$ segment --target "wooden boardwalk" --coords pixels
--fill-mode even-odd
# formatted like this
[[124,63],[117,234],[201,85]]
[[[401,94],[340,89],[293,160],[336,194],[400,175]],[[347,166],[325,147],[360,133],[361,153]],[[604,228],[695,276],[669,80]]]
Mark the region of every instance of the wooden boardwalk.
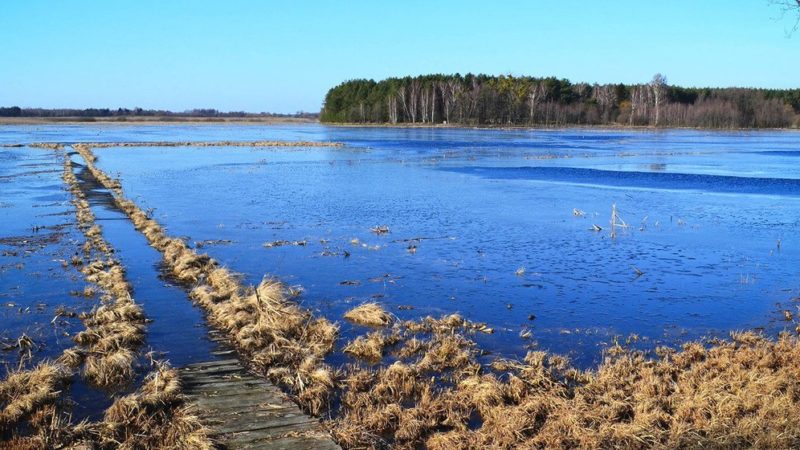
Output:
[[[218,354],[222,359],[206,362],[191,364],[179,369],[184,392],[190,403],[196,405],[198,417],[212,430],[212,437],[223,449],[339,449],[317,419],[306,415],[273,384],[248,372],[235,355],[233,350],[223,348]],[[217,341],[223,340],[217,335]]]

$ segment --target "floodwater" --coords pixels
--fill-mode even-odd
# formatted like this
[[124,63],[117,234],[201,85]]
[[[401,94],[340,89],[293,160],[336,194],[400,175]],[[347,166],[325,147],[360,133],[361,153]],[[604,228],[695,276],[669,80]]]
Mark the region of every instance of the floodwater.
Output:
[[[605,347],[616,341],[647,349],[708,337],[724,337],[734,330],[759,329],[770,335],[796,328],[783,311],[797,314],[800,274],[800,134],[793,132],[746,132],[575,130],[500,130],[326,127],[318,125],[278,126],[153,126],[84,126],[0,127],[0,142],[69,142],[272,140],[338,141],[343,148],[158,147],[95,148],[99,168],[120,179],[127,196],[152,213],[171,235],[184,237],[254,284],[267,274],[303,288],[302,305],[341,324],[344,342],[367,329],[343,321],[343,312],[364,301],[377,301],[403,320],[455,312],[495,330],[476,337],[482,348],[495,354],[520,357],[532,347],[563,354],[582,367],[598,363]],[[202,339],[202,315],[194,312],[185,294],[162,277],[157,255],[118,212],[99,201],[92,204],[122,262],[133,269],[135,293],[150,317],[148,344],[185,363],[208,353],[208,344],[193,345]],[[35,187],[24,177],[2,182],[0,235],[21,236],[27,226],[51,224],[29,212]],[[0,275],[3,296],[25,297],[13,292],[59,292],[72,290],[60,275],[43,281],[12,265],[17,261],[9,256]],[[20,168],[19,152],[34,160],[54,158],[49,150],[2,149],[0,176]],[[3,315],[4,329],[15,332],[29,326],[37,315]],[[68,193],[59,190],[60,173],[40,182],[50,186],[62,212]],[[391,232],[378,235],[370,229],[386,225]],[[611,226],[612,204],[618,213],[617,226]],[[0,251],[12,248],[0,240]],[[75,221],[71,215],[56,223]]]

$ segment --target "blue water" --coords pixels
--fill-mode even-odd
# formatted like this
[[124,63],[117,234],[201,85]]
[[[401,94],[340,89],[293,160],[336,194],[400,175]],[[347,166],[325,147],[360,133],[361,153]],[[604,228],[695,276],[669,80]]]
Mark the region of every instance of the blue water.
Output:
[[[342,312],[363,301],[377,300],[402,319],[457,312],[472,320],[488,323],[497,332],[476,337],[484,348],[500,355],[520,356],[533,347],[569,355],[579,365],[592,365],[616,336],[639,335],[638,346],[677,345],[687,340],[756,328],[773,335],[796,325],[783,320],[783,310],[796,311],[800,273],[800,169],[796,163],[800,148],[800,134],[792,132],[625,131],[611,130],[508,130],[355,128],[318,126],[148,126],[94,125],[90,126],[6,127],[0,133],[0,141],[180,141],[294,139],[344,142],[345,148],[135,147],[96,149],[99,167],[120,178],[128,196],[153,213],[172,235],[187,237],[187,241],[228,240],[202,249],[254,283],[268,273],[305,289],[300,301],[307,307],[342,324],[344,341],[366,330],[343,321]],[[626,224],[612,238],[610,220],[613,203]],[[307,246],[263,247],[264,242],[307,240]],[[381,237],[369,231],[375,225],[387,225],[392,232]],[[520,339],[519,332],[530,329],[533,339]]]

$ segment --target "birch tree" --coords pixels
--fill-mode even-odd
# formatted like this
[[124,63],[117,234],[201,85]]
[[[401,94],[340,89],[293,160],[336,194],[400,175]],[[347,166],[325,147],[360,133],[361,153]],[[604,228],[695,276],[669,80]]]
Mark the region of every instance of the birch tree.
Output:
[[665,98],[667,89],[667,81],[666,77],[659,73],[656,73],[650,83],[650,87],[652,95],[654,106],[655,117],[654,126],[659,126],[661,106]]

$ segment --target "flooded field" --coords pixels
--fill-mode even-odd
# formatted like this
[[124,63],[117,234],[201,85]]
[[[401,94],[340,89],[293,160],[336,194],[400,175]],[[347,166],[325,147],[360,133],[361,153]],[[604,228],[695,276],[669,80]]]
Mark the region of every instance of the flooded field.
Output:
[[[0,313],[4,324],[1,357],[8,366],[57,356],[72,345],[71,336],[83,328],[77,317],[97,304],[73,258],[83,241],[61,173],[68,157],[87,202],[147,319],[142,347],[177,366],[208,359],[214,351],[203,312],[189,300],[185,283],[158,255],[169,245],[147,235],[120,205],[117,192],[88,169],[85,155],[76,154],[77,143],[143,143],[92,148],[93,165],[118,182],[118,189],[170,236],[183,239],[189,249],[208,254],[218,265],[242,276],[242,285],[258,285],[266,274],[292,287],[300,306],[340,327],[338,338],[323,360],[336,369],[353,364],[384,366],[404,358],[388,351],[380,361],[366,361],[348,346],[374,328],[344,318],[347,312],[364,303],[376,303],[389,313],[385,322],[414,321],[456,313],[471,323],[480,362],[487,364],[502,357],[520,361],[534,349],[565,356],[578,369],[596,368],[610,348],[620,345],[654,354],[657,347],[679,348],[684,342],[728,337],[731,332],[754,330],[775,339],[783,331],[795,332],[800,296],[800,165],[800,134],[793,132],[622,131],[614,130],[498,130],[328,127],[320,126],[17,126],[0,128],[0,144],[61,143],[63,148],[6,147],[0,150]],[[75,383],[78,417],[94,417],[119,392],[130,392],[143,378],[147,357],[139,355],[136,382],[113,392]],[[335,142],[342,146],[149,146],[146,142],[207,142],[282,141]]]
[[[481,344],[497,354],[520,355],[533,345],[589,364],[598,361],[602,348],[614,339],[635,336],[646,347],[761,327],[773,334],[788,327],[783,311],[797,308],[790,300],[797,296],[800,193],[799,138],[796,133],[752,133],[576,131],[529,131],[325,128],[318,126],[278,127],[110,127],[49,127],[7,130],[2,137],[6,142],[295,139],[344,142],[344,148],[156,147],[110,147],[96,150],[99,168],[119,178],[127,193],[172,233],[204,246],[203,250],[255,284],[267,273],[303,289],[302,303],[349,329],[341,314],[358,303],[374,299],[402,319],[453,312],[492,326],[494,334],[481,337]],[[18,198],[29,182],[8,172],[4,200],[4,235],[12,237],[54,221],[30,214],[31,196]],[[121,247],[121,256],[139,262],[147,251],[132,227],[117,223],[112,210],[106,214],[110,241]],[[7,255],[3,278],[4,296],[14,295],[13,287],[28,290],[42,288]],[[612,204],[626,225],[611,235]],[[4,172],[14,163],[14,149],[4,151]],[[47,153],[35,149],[28,157],[53,162]],[[63,291],[66,284],[42,275],[44,281]],[[62,201],[57,172],[50,183]],[[388,226],[388,234],[371,232],[376,226]],[[152,275],[144,290],[160,282]],[[15,252],[11,240],[3,251]],[[8,319],[16,328],[25,321]]]

